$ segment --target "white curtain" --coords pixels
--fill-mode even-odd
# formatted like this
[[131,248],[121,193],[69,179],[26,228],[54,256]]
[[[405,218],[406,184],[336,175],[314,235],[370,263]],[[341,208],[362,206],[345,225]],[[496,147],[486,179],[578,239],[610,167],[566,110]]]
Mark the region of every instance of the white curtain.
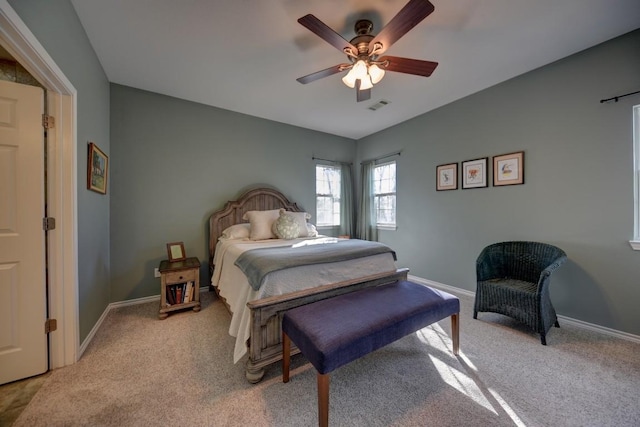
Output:
[[357,236],[359,239],[377,241],[377,230],[373,191],[373,173],[375,164],[374,160],[369,162],[362,163],[361,168],[361,181],[360,206],[358,219]]

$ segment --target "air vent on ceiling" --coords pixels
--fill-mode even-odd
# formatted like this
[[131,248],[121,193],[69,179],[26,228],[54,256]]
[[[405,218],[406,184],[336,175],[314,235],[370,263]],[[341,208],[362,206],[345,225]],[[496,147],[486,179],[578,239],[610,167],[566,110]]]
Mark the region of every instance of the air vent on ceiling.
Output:
[[390,102],[390,101],[382,99],[381,100],[367,108],[370,110],[375,111],[391,103]]

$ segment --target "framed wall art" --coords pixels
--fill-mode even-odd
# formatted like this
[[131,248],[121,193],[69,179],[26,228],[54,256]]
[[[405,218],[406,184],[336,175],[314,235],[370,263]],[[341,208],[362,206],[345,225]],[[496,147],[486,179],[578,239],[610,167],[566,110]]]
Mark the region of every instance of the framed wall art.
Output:
[[169,261],[170,262],[186,260],[186,255],[183,242],[174,242],[172,243],[167,243],[167,249]]
[[494,156],[493,159],[493,186],[519,185],[524,183],[524,151]]
[[487,187],[488,185],[487,174],[488,156],[483,158],[475,159],[462,162],[462,188],[465,189]]
[[458,163],[451,163],[447,164],[437,165],[437,181],[436,189],[437,191],[456,190],[458,187]]
[[103,194],[106,194],[107,189],[108,169],[108,156],[101,150],[98,147],[95,143],[91,142],[90,141],[88,149],[87,174],[87,189]]

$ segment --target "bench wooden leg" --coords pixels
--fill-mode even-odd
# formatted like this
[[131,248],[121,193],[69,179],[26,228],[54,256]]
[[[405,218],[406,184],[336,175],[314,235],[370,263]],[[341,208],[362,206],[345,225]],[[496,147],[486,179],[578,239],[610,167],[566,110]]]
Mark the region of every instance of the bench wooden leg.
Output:
[[283,332],[282,337],[283,352],[282,367],[283,382],[285,383],[289,382],[290,366],[290,349],[291,343],[290,339],[287,334]]
[[456,357],[459,353],[459,314],[453,314],[451,317],[452,343],[453,341],[453,352]]
[[328,427],[329,423],[329,374],[320,374],[318,371],[317,376],[318,400],[318,409],[319,427]]

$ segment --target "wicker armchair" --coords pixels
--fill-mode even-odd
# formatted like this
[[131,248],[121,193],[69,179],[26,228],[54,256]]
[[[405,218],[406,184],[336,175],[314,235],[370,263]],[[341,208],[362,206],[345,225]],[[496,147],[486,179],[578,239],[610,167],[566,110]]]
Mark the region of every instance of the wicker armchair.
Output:
[[552,325],[559,326],[556,314],[549,295],[550,275],[568,259],[564,251],[554,246],[544,243],[517,241],[495,243],[483,249],[476,261],[477,283],[473,318],[477,319],[478,312],[496,312],[513,318],[527,325],[541,335],[541,343],[546,346],[546,335]]

